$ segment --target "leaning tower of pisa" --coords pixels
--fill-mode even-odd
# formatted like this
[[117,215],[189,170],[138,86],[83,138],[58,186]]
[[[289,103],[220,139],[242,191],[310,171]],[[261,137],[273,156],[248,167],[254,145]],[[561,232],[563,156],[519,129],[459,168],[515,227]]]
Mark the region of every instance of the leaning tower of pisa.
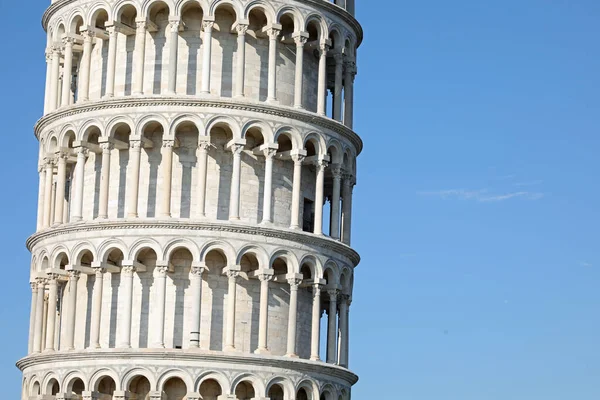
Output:
[[348,400],[357,376],[349,370],[349,313],[358,254],[350,247],[352,195],[362,141],[352,129],[356,51],[362,39],[362,29],[354,17],[354,0],[55,0],[45,12],[42,23],[47,35],[44,114],[34,127],[39,143],[39,188],[37,230],[26,242],[32,256],[30,280],[32,295],[28,354],[16,364],[23,371],[22,399],[144,400],[221,399],[300,400]]

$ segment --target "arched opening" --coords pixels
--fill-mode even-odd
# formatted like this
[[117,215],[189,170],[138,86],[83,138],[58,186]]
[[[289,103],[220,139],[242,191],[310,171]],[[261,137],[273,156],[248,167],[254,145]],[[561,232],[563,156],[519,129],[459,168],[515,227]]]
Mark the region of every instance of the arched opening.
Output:
[[[139,285],[134,285],[133,291],[132,314],[133,326],[137,325],[135,319],[138,319],[139,330],[132,330],[131,335],[131,342],[132,346],[138,345],[141,349],[148,347],[149,340],[151,336],[157,330],[153,330],[150,325],[150,316],[154,315],[155,311],[152,306],[153,304],[150,299],[151,288],[155,283],[154,273],[158,257],[154,249],[150,247],[144,247],[138,251],[135,257],[135,261],[144,266],[145,270],[139,268],[134,275],[134,279],[139,280]],[[150,308],[150,312],[143,312],[144,308],[146,304],[151,304]]]
[[217,123],[209,131],[211,146],[208,151],[208,170],[215,170],[219,173],[207,174],[207,187],[211,190],[207,190],[206,197],[206,209],[208,217],[220,220],[228,220],[229,216],[229,206],[231,186],[232,168],[233,157],[230,150],[227,146],[229,142],[233,139],[233,132],[230,126],[225,123]]
[[167,88],[168,78],[169,52],[166,48],[170,10],[166,3],[160,1],[152,4],[148,12],[149,20],[152,24],[153,29],[149,29],[151,45],[147,47],[146,59],[152,60],[151,64],[154,68],[147,78],[145,77],[144,93],[160,94],[165,92]]
[[97,391],[99,395],[98,400],[111,400],[115,390],[116,390],[116,385],[114,379],[108,376],[104,376],[97,384]]
[[48,383],[46,387],[46,395],[56,396],[55,395],[60,391],[58,382],[56,379],[52,378]]
[[65,270],[66,266],[69,264],[69,260],[67,255],[64,252],[59,254],[56,258],[54,268],[57,269]]
[[[246,141],[245,150],[241,155],[242,171],[242,179],[245,194],[240,199],[240,208],[245,211],[245,217],[252,223],[257,223],[262,221],[264,212],[264,189],[265,165],[264,152],[260,150],[260,146],[265,145],[265,139],[261,127],[257,126],[252,126],[246,130],[244,137]],[[255,214],[246,213],[249,209],[254,208],[254,204],[257,205]],[[245,199],[252,199],[249,206],[244,206]],[[244,164],[250,167],[251,168],[244,168]]]
[[282,386],[278,384],[273,384],[269,390],[268,395],[268,396],[270,400],[284,400],[284,391]]
[[216,380],[212,379],[207,379],[200,385],[199,392],[202,400],[217,400],[222,394],[222,389],[220,385]]
[[[218,249],[213,249],[206,254],[205,261],[207,272],[203,275],[207,285],[203,289],[203,293],[208,293],[202,298],[211,300],[202,302],[202,316],[209,316],[209,320],[205,329],[210,328],[208,338],[208,343],[201,343],[201,348],[207,348],[218,351],[223,350],[225,306],[225,298],[228,288],[227,279],[223,274],[223,270],[227,265],[227,259],[224,253]],[[201,335],[201,340],[205,339],[205,335]]]
[[75,396],[74,397],[70,397],[77,400],[81,400],[83,399],[82,394],[85,389],[85,386],[83,381],[79,378],[75,378],[68,386],[68,390],[65,392],[68,393]]
[[307,390],[304,388],[300,388],[297,393],[296,396],[296,400],[312,400],[312,397],[309,397],[309,393],[312,393],[309,391],[308,393]]
[[145,376],[139,375],[132,379],[129,385],[128,391],[129,391],[131,397],[135,396],[135,400],[149,400],[149,393],[151,389],[150,382]]
[[[309,34],[307,41],[307,45],[304,46],[304,55],[303,76],[304,82],[318,82],[320,50],[320,44],[323,40],[321,23],[315,16],[308,20],[305,31]],[[303,107],[309,111],[317,112],[318,90],[318,84],[311,85],[305,84],[303,96]]]
[[214,13],[215,21],[213,29],[213,39],[217,45],[212,47],[212,64],[214,68],[211,69],[211,93],[220,95],[222,97],[232,97],[233,91],[234,49],[236,49],[237,35],[232,32],[232,28],[237,19],[236,11],[230,4],[224,3],[217,7]]
[[[101,182],[100,178],[101,174],[102,154],[90,151],[85,162],[84,175],[87,177],[91,177],[90,181],[91,185],[86,182],[84,184],[84,190],[89,193],[90,191],[94,195],[83,196],[83,219],[86,220],[94,219],[98,216],[99,208],[99,195]],[[82,137],[82,141],[95,145],[98,145],[101,134],[99,127],[93,125],[86,128]]]
[[200,49],[201,45],[202,30],[202,26],[204,15],[202,9],[196,1],[189,1],[183,8],[181,12],[181,18],[184,25],[185,29],[179,33],[180,36],[178,57],[180,61],[178,64],[178,78],[183,80],[177,83],[179,87],[185,87],[185,94],[190,95],[195,95],[199,93],[201,88],[201,77],[198,72],[202,63],[202,58]]
[[255,253],[248,251],[240,258],[240,265],[242,276],[247,279],[239,279],[238,284],[242,289],[236,300],[238,304],[248,304],[247,308],[240,310],[242,317],[237,319],[236,327],[236,331],[242,338],[241,343],[238,341],[237,345],[240,351],[246,353],[255,351],[258,347],[259,318],[260,310],[260,283],[258,276],[254,275],[260,268],[259,262]]
[[89,94],[90,100],[98,100],[106,94],[106,84],[108,60],[108,53],[109,41],[106,32],[106,24],[109,20],[109,16],[107,10],[100,8],[93,13],[89,25],[104,33],[97,35],[92,54],[89,83]]
[[247,82],[245,86],[246,96],[254,100],[263,101],[267,100],[268,94],[268,75],[269,61],[268,57],[269,51],[269,38],[264,29],[268,24],[268,20],[265,12],[262,7],[254,7],[248,14],[249,25],[246,37],[247,59],[247,65],[260,65],[260,73],[258,77],[248,74]]
[[30,395],[32,396],[36,396],[41,395],[41,388],[39,382],[37,382],[37,381],[32,384]]
[[243,381],[238,384],[235,389],[235,393],[236,399],[241,400],[250,400],[254,399],[255,395],[255,390],[253,384],[249,381]]
[[172,196],[172,212],[174,216],[179,215],[180,218],[190,218],[191,214],[192,198],[197,197],[192,190],[194,186],[192,183],[192,171],[197,164],[196,153],[198,145],[199,131],[195,124],[191,122],[183,122],[177,126],[175,137],[175,157],[173,168],[173,187],[181,186],[180,192],[173,191]]
[[120,218],[125,217],[125,206],[127,182],[127,172],[129,161],[130,152],[129,151],[130,145],[131,127],[125,122],[116,124],[111,133],[114,140],[114,149],[112,155],[116,151],[118,158],[118,175],[111,170],[111,177],[117,177],[116,190],[109,190],[109,204],[117,204],[116,209],[109,207],[109,216]]
[[166,397],[166,400],[182,400],[186,398],[187,392],[187,388],[185,382],[180,378],[174,377],[166,381],[163,387],[163,392]]
[[[189,333],[184,333],[182,327],[184,326],[186,306],[185,303],[185,292],[190,286],[190,280],[189,278],[193,257],[192,253],[185,247],[180,247],[171,253],[169,260],[169,270],[171,273],[167,274],[166,289],[166,304],[171,304],[171,309],[166,311],[165,316],[165,332],[173,332],[170,334],[166,334],[166,339],[165,346],[177,349],[181,349],[184,343],[190,343]],[[171,341],[168,337],[172,337]]]
[[142,143],[143,151],[141,152],[140,165],[146,166],[140,173],[138,209],[138,214],[153,218],[156,214],[157,200],[157,187],[159,167],[162,159],[161,151],[164,132],[163,125],[156,121],[151,121],[144,125],[142,129]]

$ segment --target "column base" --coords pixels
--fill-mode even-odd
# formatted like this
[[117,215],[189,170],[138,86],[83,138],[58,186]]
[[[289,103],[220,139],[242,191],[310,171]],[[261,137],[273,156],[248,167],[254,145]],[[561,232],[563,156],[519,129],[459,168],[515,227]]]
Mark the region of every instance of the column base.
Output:
[[235,352],[236,350],[235,346],[230,345],[226,345],[223,349],[224,352]]
[[295,109],[299,109],[304,110],[304,107],[300,104],[296,104],[293,106]]
[[312,361],[322,362],[323,361],[319,358],[321,357],[315,356],[311,356],[310,359]]
[[275,105],[279,105],[279,101],[275,98],[267,98],[266,103]]
[[291,354],[286,354],[285,357],[294,358],[299,358],[299,356],[297,354],[293,353]]
[[137,213],[130,213],[132,214],[127,214],[127,218],[137,218],[139,217]]
[[229,221],[240,221],[240,217],[230,216],[229,219]]
[[259,348],[254,351],[254,354],[265,355],[269,355],[272,353],[266,348]]

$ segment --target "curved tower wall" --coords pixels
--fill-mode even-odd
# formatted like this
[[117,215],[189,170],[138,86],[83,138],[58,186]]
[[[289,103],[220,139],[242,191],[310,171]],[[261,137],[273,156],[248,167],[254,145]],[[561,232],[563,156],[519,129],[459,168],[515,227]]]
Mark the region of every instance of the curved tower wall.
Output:
[[23,399],[286,399],[348,399],[357,377],[348,369],[349,317],[354,271],[360,256],[350,247],[352,194],[362,142],[352,129],[356,51],[363,33],[353,16],[353,2],[328,3],[322,0],[177,2],[118,2],[109,4],[80,0],[54,1],[42,18],[48,39],[44,116],[36,123],[40,173],[37,230],[26,242],[32,253],[31,275],[32,301],[28,355],[17,363],[23,372]]

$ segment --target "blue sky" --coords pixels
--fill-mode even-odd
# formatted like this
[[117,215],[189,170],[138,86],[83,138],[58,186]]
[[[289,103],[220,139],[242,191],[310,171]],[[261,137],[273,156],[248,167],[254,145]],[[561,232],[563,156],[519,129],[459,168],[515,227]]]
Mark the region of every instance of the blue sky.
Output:
[[[351,315],[351,366],[361,377],[353,392],[355,399],[462,400],[597,400],[600,396],[600,289],[600,190],[598,184],[600,168],[600,51],[600,2],[589,0],[507,0],[500,2],[434,0],[371,2],[357,0],[358,16],[365,29],[365,40],[359,53],[355,128],[365,140],[355,195],[353,244],[364,258],[357,271]],[[3,347],[0,365],[3,399],[19,398],[20,374],[13,363],[26,353],[30,291],[28,285],[29,254],[23,244],[35,227],[37,146],[31,128],[41,114],[45,69],[44,57],[45,37],[39,23],[45,2],[4,1],[0,6],[5,36],[0,74],[4,79],[1,103],[5,152],[0,159],[0,173],[5,186],[0,202],[3,229],[0,234],[5,272],[0,317],[5,323],[0,331]]]

